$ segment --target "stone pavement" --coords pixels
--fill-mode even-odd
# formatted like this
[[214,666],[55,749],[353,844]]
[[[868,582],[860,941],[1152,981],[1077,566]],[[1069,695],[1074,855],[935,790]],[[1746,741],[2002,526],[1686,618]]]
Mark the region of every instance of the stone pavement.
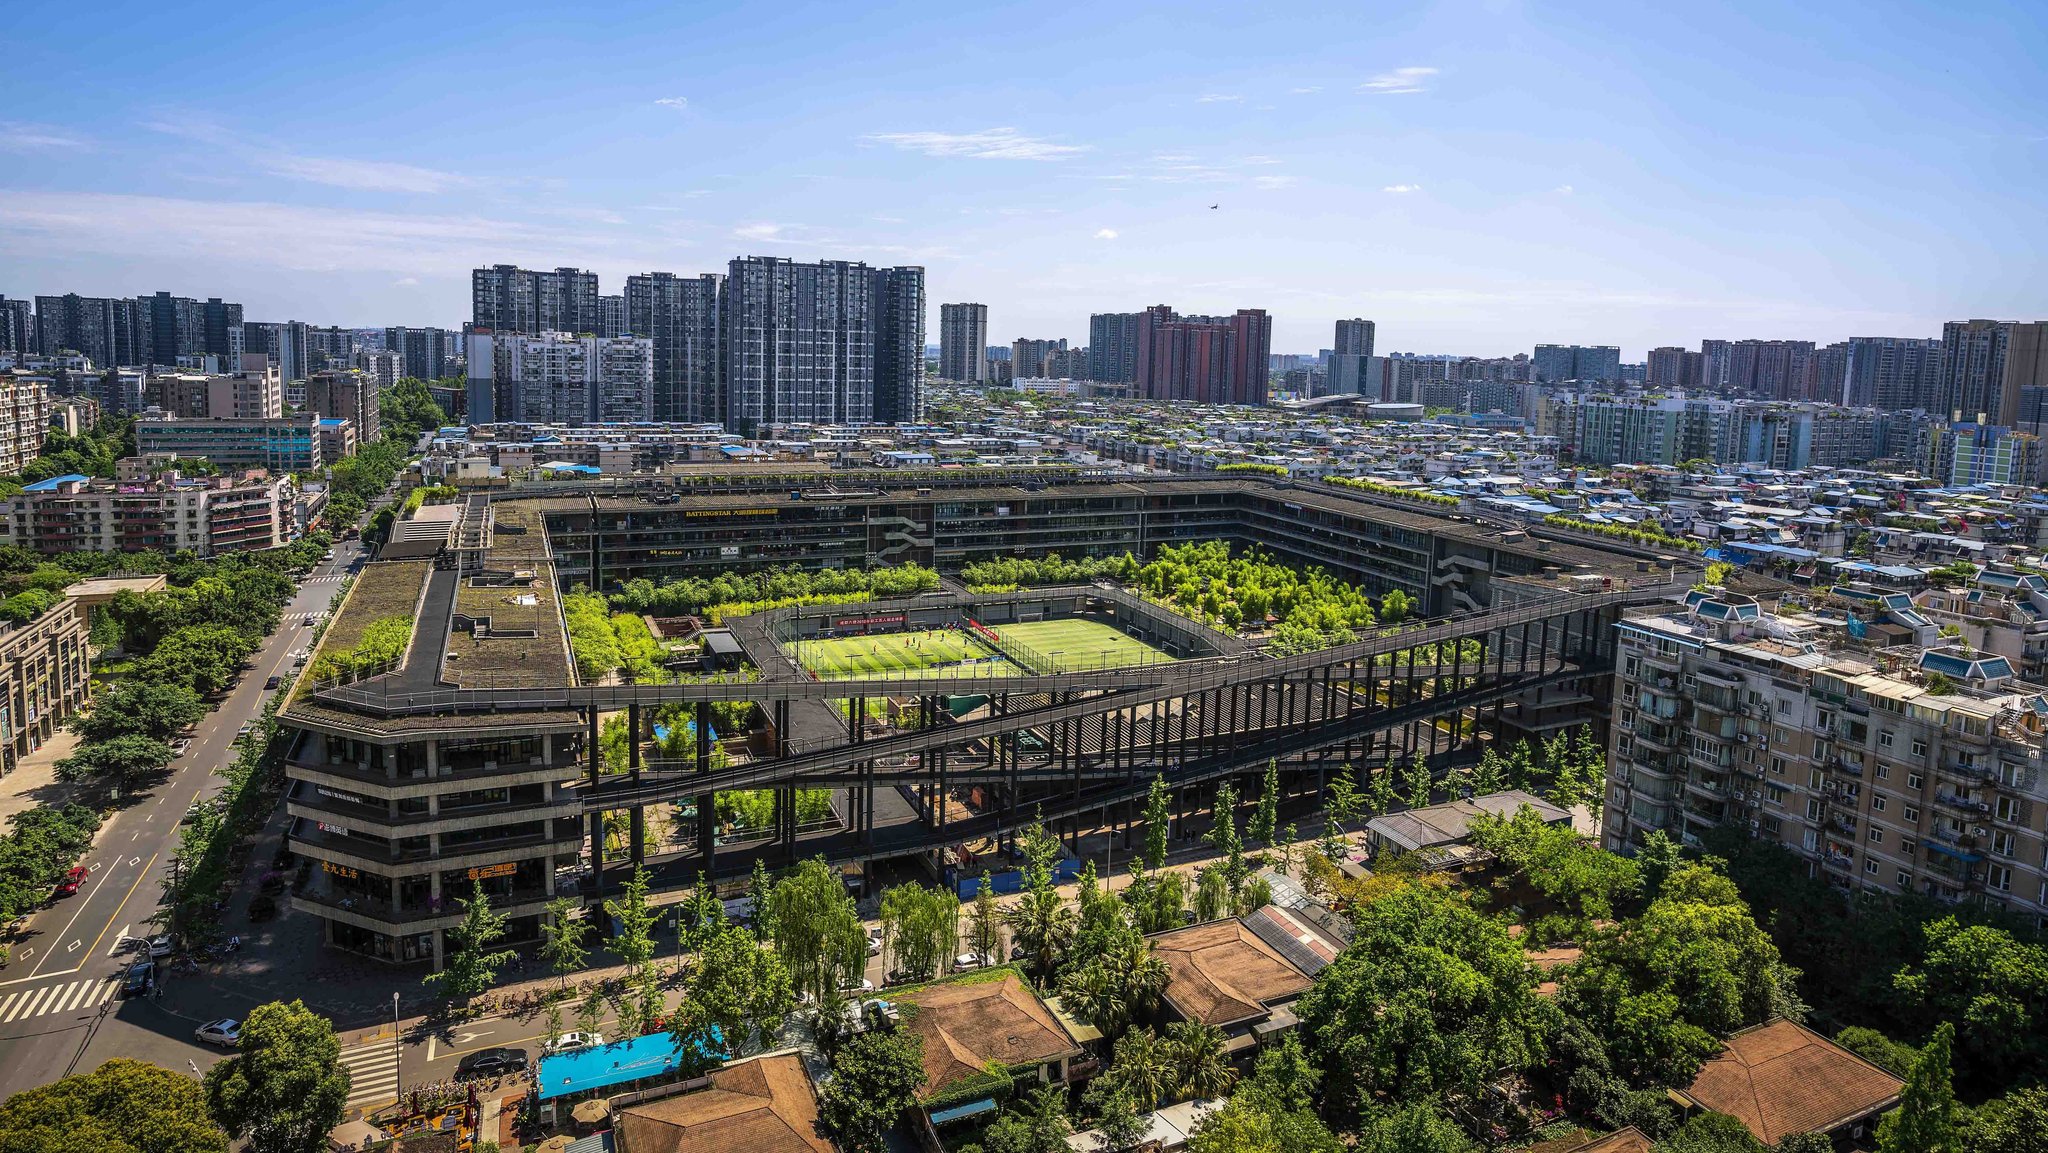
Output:
[[78,743],[77,734],[61,727],[54,735],[35,750],[19,758],[14,770],[0,780],[0,828],[15,815],[39,807],[62,804],[84,796],[84,786],[56,780],[54,763],[70,755]]

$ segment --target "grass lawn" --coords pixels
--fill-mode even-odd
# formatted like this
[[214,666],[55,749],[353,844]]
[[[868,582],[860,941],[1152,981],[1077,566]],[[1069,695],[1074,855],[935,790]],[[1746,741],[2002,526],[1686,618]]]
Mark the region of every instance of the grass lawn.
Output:
[[1047,671],[1080,671],[1167,662],[1173,658],[1141,640],[1128,636],[1111,625],[1087,618],[1077,617],[998,625],[993,627],[999,635],[1027,649],[1036,651],[1058,667]]
[[924,671],[935,677],[971,675],[1017,675],[1021,670],[988,647],[962,633],[944,629],[821,640],[807,640],[791,647],[801,665],[826,680]]

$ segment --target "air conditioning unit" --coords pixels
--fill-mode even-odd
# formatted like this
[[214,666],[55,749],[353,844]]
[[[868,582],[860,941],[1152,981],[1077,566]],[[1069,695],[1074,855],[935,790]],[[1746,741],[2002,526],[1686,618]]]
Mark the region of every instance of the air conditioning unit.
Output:
[[1768,740],[1760,737],[1758,741],[1758,748],[1767,750],[1770,746]]
[[1735,737],[1737,743],[1746,745],[1749,741],[1749,738],[1747,734],[1737,734],[1736,739]]
[[1988,827],[1981,826],[1971,826],[1970,831],[1971,835],[1977,837],[1987,837],[1989,833]]

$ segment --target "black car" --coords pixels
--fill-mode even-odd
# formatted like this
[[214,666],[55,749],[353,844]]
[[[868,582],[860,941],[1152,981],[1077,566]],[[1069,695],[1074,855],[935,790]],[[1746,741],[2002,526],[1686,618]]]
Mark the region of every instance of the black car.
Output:
[[141,960],[130,965],[125,971],[119,992],[121,997],[126,998],[141,996],[148,993],[154,985],[154,963],[149,960]]
[[458,1064],[456,1074],[458,1078],[496,1076],[511,1072],[524,1072],[529,1066],[528,1054],[522,1049],[498,1047],[476,1051],[463,1057]]
[[283,682],[282,677],[278,675],[273,675],[268,677],[264,686],[266,691],[274,690],[280,687]]

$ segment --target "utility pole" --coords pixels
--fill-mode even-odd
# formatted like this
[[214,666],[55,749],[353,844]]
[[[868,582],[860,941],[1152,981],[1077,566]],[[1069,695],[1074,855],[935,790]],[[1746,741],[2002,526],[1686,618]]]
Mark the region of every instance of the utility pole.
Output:
[[394,989],[392,996],[394,1031],[394,1061],[393,1072],[395,1080],[394,1091],[399,1101],[403,1101],[401,1060],[402,1056],[402,1036],[400,1026],[400,993]]

